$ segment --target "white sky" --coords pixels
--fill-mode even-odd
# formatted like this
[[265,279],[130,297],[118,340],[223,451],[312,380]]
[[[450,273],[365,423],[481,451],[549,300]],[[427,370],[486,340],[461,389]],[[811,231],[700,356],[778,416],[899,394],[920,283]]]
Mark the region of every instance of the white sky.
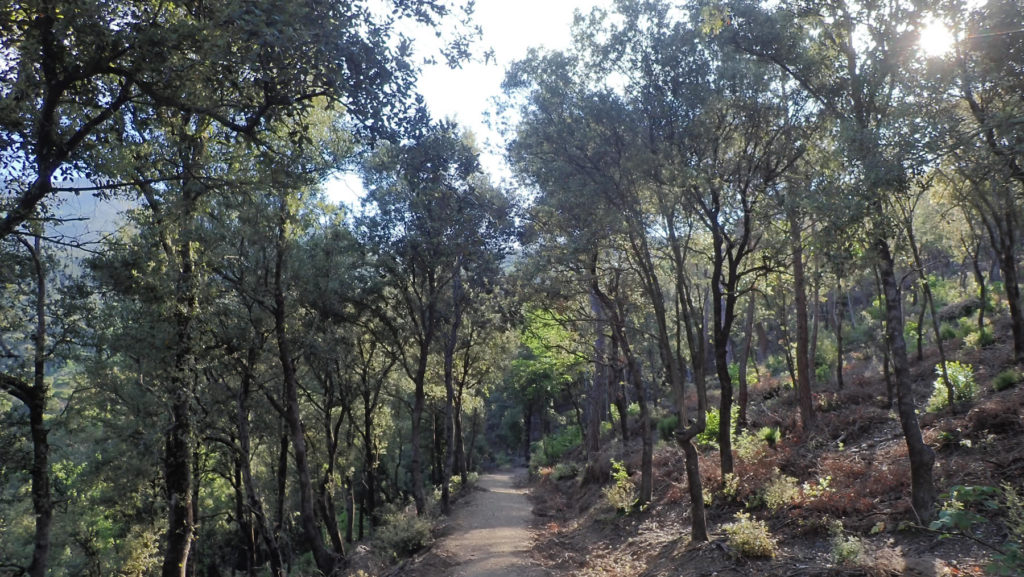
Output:
[[[476,134],[478,145],[483,153],[482,162],[486,170],[496,179],[508,175],[501,157],[502,144],[500,135],[490,130],[486,122],[487,112],[493,112],[492,99],[501,93],[501,83],[508,64],[525,56],[528,48],[542,46],[549,49],[567,48],[571,40],[570,28],[576,8],[586,13],[595,5],[608,5],[608,0],[476,0],[474,22],[482,28],[482,39],[474,50],[481,55],[487,48],[493,48],[496,61],[467,63],[461,69],[451,70],[443,64],[426,67],[421,74],[419,88],[435,118],[454,118],[460,125]],[[331,200],[355,206],[362,189],[357,177],[348,177],[329,181],[325,188]],[[434,41],[432,33],[425,43]]]

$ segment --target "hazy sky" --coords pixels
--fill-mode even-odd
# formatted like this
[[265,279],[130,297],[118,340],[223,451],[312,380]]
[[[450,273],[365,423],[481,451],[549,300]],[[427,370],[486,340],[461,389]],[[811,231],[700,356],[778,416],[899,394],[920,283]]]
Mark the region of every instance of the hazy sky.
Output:
[[[485,170],[499,177],[502,166],[500,159],[500,136],[488,130],[485,121],[486,113],[493,109],[492,98],[500,94],[503,76],[508,64],[525,56],[528,48],[540,46],[550,49],[566,48],[571,40],[570,27],[575,9],[586,12],[596,5],[605,5],[610,2],[599,0],[476,0],[474,22],[482,28],[483,37],[477,48],[477,53],[492,47],[496,61],[469,63],[454,71],[443,65],[429,66],[422,71],[419,88],[436,118],[452,117],[477,135],[478,144],[484,153],[482,160]],[[359,179],[349,178],[328,183],[327,190],[332,199],[350,204],[357,199],[360,192]]]

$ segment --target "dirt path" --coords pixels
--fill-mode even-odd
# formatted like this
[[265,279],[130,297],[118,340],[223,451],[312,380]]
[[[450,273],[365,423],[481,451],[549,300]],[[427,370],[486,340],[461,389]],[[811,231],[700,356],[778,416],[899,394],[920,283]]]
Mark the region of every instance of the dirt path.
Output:
[[529,555],[533,537],[528,528],[532,517],[531,506],[526,495],[526,490],[516,486],[516,477],[526,475],[525,469],[480,475],[476,491],[456,504],[450,520],[451,525],[447,535],[434,547],[437,554],[451,565],[442,575],[457,577],[548,577],[548,573],[530,560]]

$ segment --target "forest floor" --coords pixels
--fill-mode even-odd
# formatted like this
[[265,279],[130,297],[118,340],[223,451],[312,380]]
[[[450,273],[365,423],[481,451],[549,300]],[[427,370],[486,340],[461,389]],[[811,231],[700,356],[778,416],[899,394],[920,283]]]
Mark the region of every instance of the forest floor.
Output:
[[[871,359],[850,363],[846,388],[816,389],[817,424],[807,433],[797,425],[794,393],[773,378],[762,378],[751,389],[751,427],[778,426],[784,431],[782,441],[751,459],[737,459],[732,489],[727,490],[719,471],[719,454],[715,448],[704,448],[700,464],[711,540],[706,543],[691,543],[689,505],[682,451],[672,443],[658,442],[654,455],[654,498],[644,510],[624,515],[609,505],[601,490],[612,482],[609,469],[599,473],[596,481],[585,482],[577,475],[559,480],[559,467],[542,468],[533,484],[532,499],[537,517],[533,557],[554,575],[618,577],[797,577],[911,576],[920,577],[989,576],[993,550],[980,541],[1003,549],[1013,538],[1007,527],[1015,521],[1000,501],[963,506],[980,517],[970,529],[971,537],[941,535],[921,526],[909,504],[909,463],[899,422],[886,396],[885,380]],[[1020,495],[1024,480],[1024,383],[996,393],[991,382],[1000,371],[1012,367],[1012,352],[1006,344],[972,349],[952,340],[950,357],[972,364],[980,393],[975,402],[920,415],[925,441],[936,451],[935,482],[941,496],[936,508],[949,507],[948,493],[954,486],[1014,487]],[[772,558],[747,558],[732,547],[723,527],[745,514],[764,522],[778,545],[778,553]],[[607,438],[597,462],[613,459],[624,461],[634,483],[639,483],[640,442]],[[931,395],[938,353],[926,350],[923,358],[914,362],[915,395],[920,405]],[[586,455],[577,453],[565,456],[581,470]],[[774,490],[779,505],[766,506]]]
[[525,468],[495,472],[481,475],[473,491],[455,504],[452,514],[441,529],[441,536],[430,550],[402,569],[400,574],[404,577],[546,577],[551,574],[531,560],[530,552],[533,542],[533,533],[530,528],[534,519],[527,493],[528,472]]

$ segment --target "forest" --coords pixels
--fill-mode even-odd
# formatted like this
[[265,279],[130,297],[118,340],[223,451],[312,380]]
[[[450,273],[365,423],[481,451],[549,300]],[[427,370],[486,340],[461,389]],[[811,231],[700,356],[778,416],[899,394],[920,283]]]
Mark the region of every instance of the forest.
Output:
[[[576,15],[570,49],[535,49],[507,69],[499,106],[510,178],[485,171],[475,135],[452,120],[432,118],[415,84],[425,59],[456,67],[484,56],[472,6],[439,0],[184,0],[0,0],[0,576],[373,575],[419,551],[483,470],[527,465],[539,492],[535,513],[550,516],[548,558],[609,538],[608,568],[551,565],[559,575],[686,575],[664,550],[621,559],[629,546],[608,533],[641,536],[658,520],[682,548],[724,542],[730,566],[779,555],[787,540],[823,539],[832,556],[813,575],[919,574],[879,566],[881,539],[961,544],[969,559],[929,575],[1024,575],[1024,314],[1019,267],[1024,196],[1024,8],[1018,0],[620,0]],[[336,204],[324,195],[323,182],[342,172],[359,175],[364,190],[359,207]],[[576,516],[571,501],[601,502],[592,533],[559,532]],[[933,53],[920,48],[938,22],[953,33],[953,45]],[[418,51],[412,28],[444,40],[436,55]]]

